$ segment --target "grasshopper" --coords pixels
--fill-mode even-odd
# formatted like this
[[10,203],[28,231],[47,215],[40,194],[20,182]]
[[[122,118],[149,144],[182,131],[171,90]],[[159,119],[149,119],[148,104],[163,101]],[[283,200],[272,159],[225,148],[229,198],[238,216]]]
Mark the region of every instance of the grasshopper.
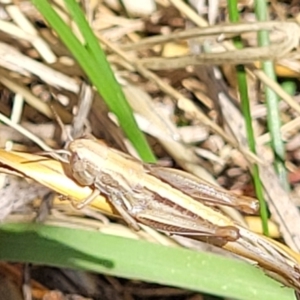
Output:
[[101,193],[107,196],[113,206],[129,225],[136,230],[140,229],[139,223],[151,226],[157,230],[171,235],[175,234],[197,238],[206,237],[215,237],[225,242],[238,240],[239,236],[239,230],[231,219],[212,206],[223,205],[237,207],[241,210],[248,213],[255,213],[258,209],[258,200],[248,197],[240,196],[212,185],[186,172],[144,163],[124,153],[111,148],[102,143],[89,139],[82,138],[70,142],[68,148],[70,156],[70,164],[72,175],[78,183],[84,186],[94,186],[94,192],[75,207],[81,208],[90,203]]

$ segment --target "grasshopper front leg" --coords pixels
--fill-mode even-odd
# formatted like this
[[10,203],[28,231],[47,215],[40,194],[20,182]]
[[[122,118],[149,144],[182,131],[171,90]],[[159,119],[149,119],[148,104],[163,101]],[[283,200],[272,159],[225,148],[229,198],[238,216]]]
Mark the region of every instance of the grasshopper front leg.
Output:
[[86,206],[93,202],[96,198],[97,197],[100,195],[100,191],[98,189],[94,189],[91,195],[79,202],[80,203],[74,202],[71,198],[71,203],[74,208],[79,209],[79,210],[84,208]]

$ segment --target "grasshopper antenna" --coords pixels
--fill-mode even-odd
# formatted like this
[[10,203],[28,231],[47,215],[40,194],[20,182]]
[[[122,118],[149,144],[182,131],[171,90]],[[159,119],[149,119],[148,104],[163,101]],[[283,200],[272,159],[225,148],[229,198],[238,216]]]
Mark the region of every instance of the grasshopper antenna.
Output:
[[[37,154],[42,155],[49,155],[55,159],[56,159],[62,162],[67,163],[70,161],[64,157],[60,156],[59,154],[69,157],[71,156],[71,154],[68,150],[64,149],[53,150],[53,149],[50,151],[46,151],[37,153]],[[51,105],[50,105],[53,115],[58,123],[64,135],[65,134],[67,137],[68,141],[73,141],[73,139],[69,132],[67,131],[65,126],[62,121],[54,107]]]
[[64,163],[69,163],[69,160],[59,155],[62,155],[71,156],[71,154],[68,150],[64,149],[53,150],[53,149],[50,151],[44,151],[38,152],[35,154],[45,156],[50,156],[55,159]]
[[61,129],[63,134],[67,137],[68,142],[75,140],[73,138],[66,128],[66,127],[62,121],[60,117],[55,109],[53,105],[50,105],[50,107],[55,118],[58,124]]

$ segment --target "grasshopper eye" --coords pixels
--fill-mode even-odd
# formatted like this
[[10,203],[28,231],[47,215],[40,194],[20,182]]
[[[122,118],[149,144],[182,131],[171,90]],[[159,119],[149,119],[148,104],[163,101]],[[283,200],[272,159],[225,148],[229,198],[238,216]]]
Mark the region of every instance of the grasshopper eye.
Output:
[[93,184],[95,180],[95,177],[90,175],[89,173],[85,171],[81,171],[75,170],[73,168],[73,175],[77,182],[84,186],[88,186]]
[[77,154],[73,154],[70,160],[70,164],[73,176],[77,182],[84,186],[86,185],[86,186],[94,184],[96,176],[88,169],[90,169],[88,164],[85,160],[80,158]]

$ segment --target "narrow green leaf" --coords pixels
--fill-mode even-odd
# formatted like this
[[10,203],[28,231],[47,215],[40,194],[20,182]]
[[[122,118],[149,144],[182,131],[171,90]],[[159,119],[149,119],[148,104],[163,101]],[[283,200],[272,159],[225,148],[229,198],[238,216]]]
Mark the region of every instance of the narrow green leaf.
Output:
[[[278,96],[275,91],[268,87],[269,86],[264,86],[267,110],[267,115],[268,129],[270,133],[271,139],[271,143],[273,150],[275,158],[274,163],[279,179],[283,187],[286,191],[290,191],[290,187],[288,179],[287,172],[285,165],[286,155],[284,143],[281,136],[281,123],[279,105],[278,107],[279,100]],[[254,3],[255,10],[255,14],[258,21],[268,21],[269,8],[268,1],[264,0],[256,0]],[[277,81],[274,65],[273,61],[262,61],[262,69],[269,78],[275,81]],[[263,30],[258,32],[258,42],[259,46],[268,46],[270,42],[269,32]]]
[[86,73],[112,112],[116,115],[123,130],[138,152],[142,159],[148,162],[154,162],[155,158],[144,136],[138,128],[130,108],[120,86],[116,80],[104,53],[92,31],[88,25],[82,12],[75,0],[65,0],[75,21],[76,21],[85,38],[86,45],[82,45],[64,21],[59,16],[48,2],[49,1],[31,0],[53,29],[54,29],[73,55],[82,68]]
[[[241,100],[241,105],[242,111],[245,121],[247,136],[249,147],[252,152],[256,154],[256,145],[252,123],[252,118],[250,108],[250,102],[248,94],[248,89],[246,71],[244,65],[237,65],[236,69],[238,84],[239,91]],[[255,163],[252,167],[252,173],[256,194],[260,204],[260,214],[262,223],[263,233],[268,236],[269,235],[268,222],[268,214],[267,205],[264,196],[262,183],[260,179],[258,166]],[[234,23],[239,22],[238,0],[227,0],[229,16],[230,21]],[[240,36],[234,39],[234,43],[237,49],[241,49],[243,47]]]

